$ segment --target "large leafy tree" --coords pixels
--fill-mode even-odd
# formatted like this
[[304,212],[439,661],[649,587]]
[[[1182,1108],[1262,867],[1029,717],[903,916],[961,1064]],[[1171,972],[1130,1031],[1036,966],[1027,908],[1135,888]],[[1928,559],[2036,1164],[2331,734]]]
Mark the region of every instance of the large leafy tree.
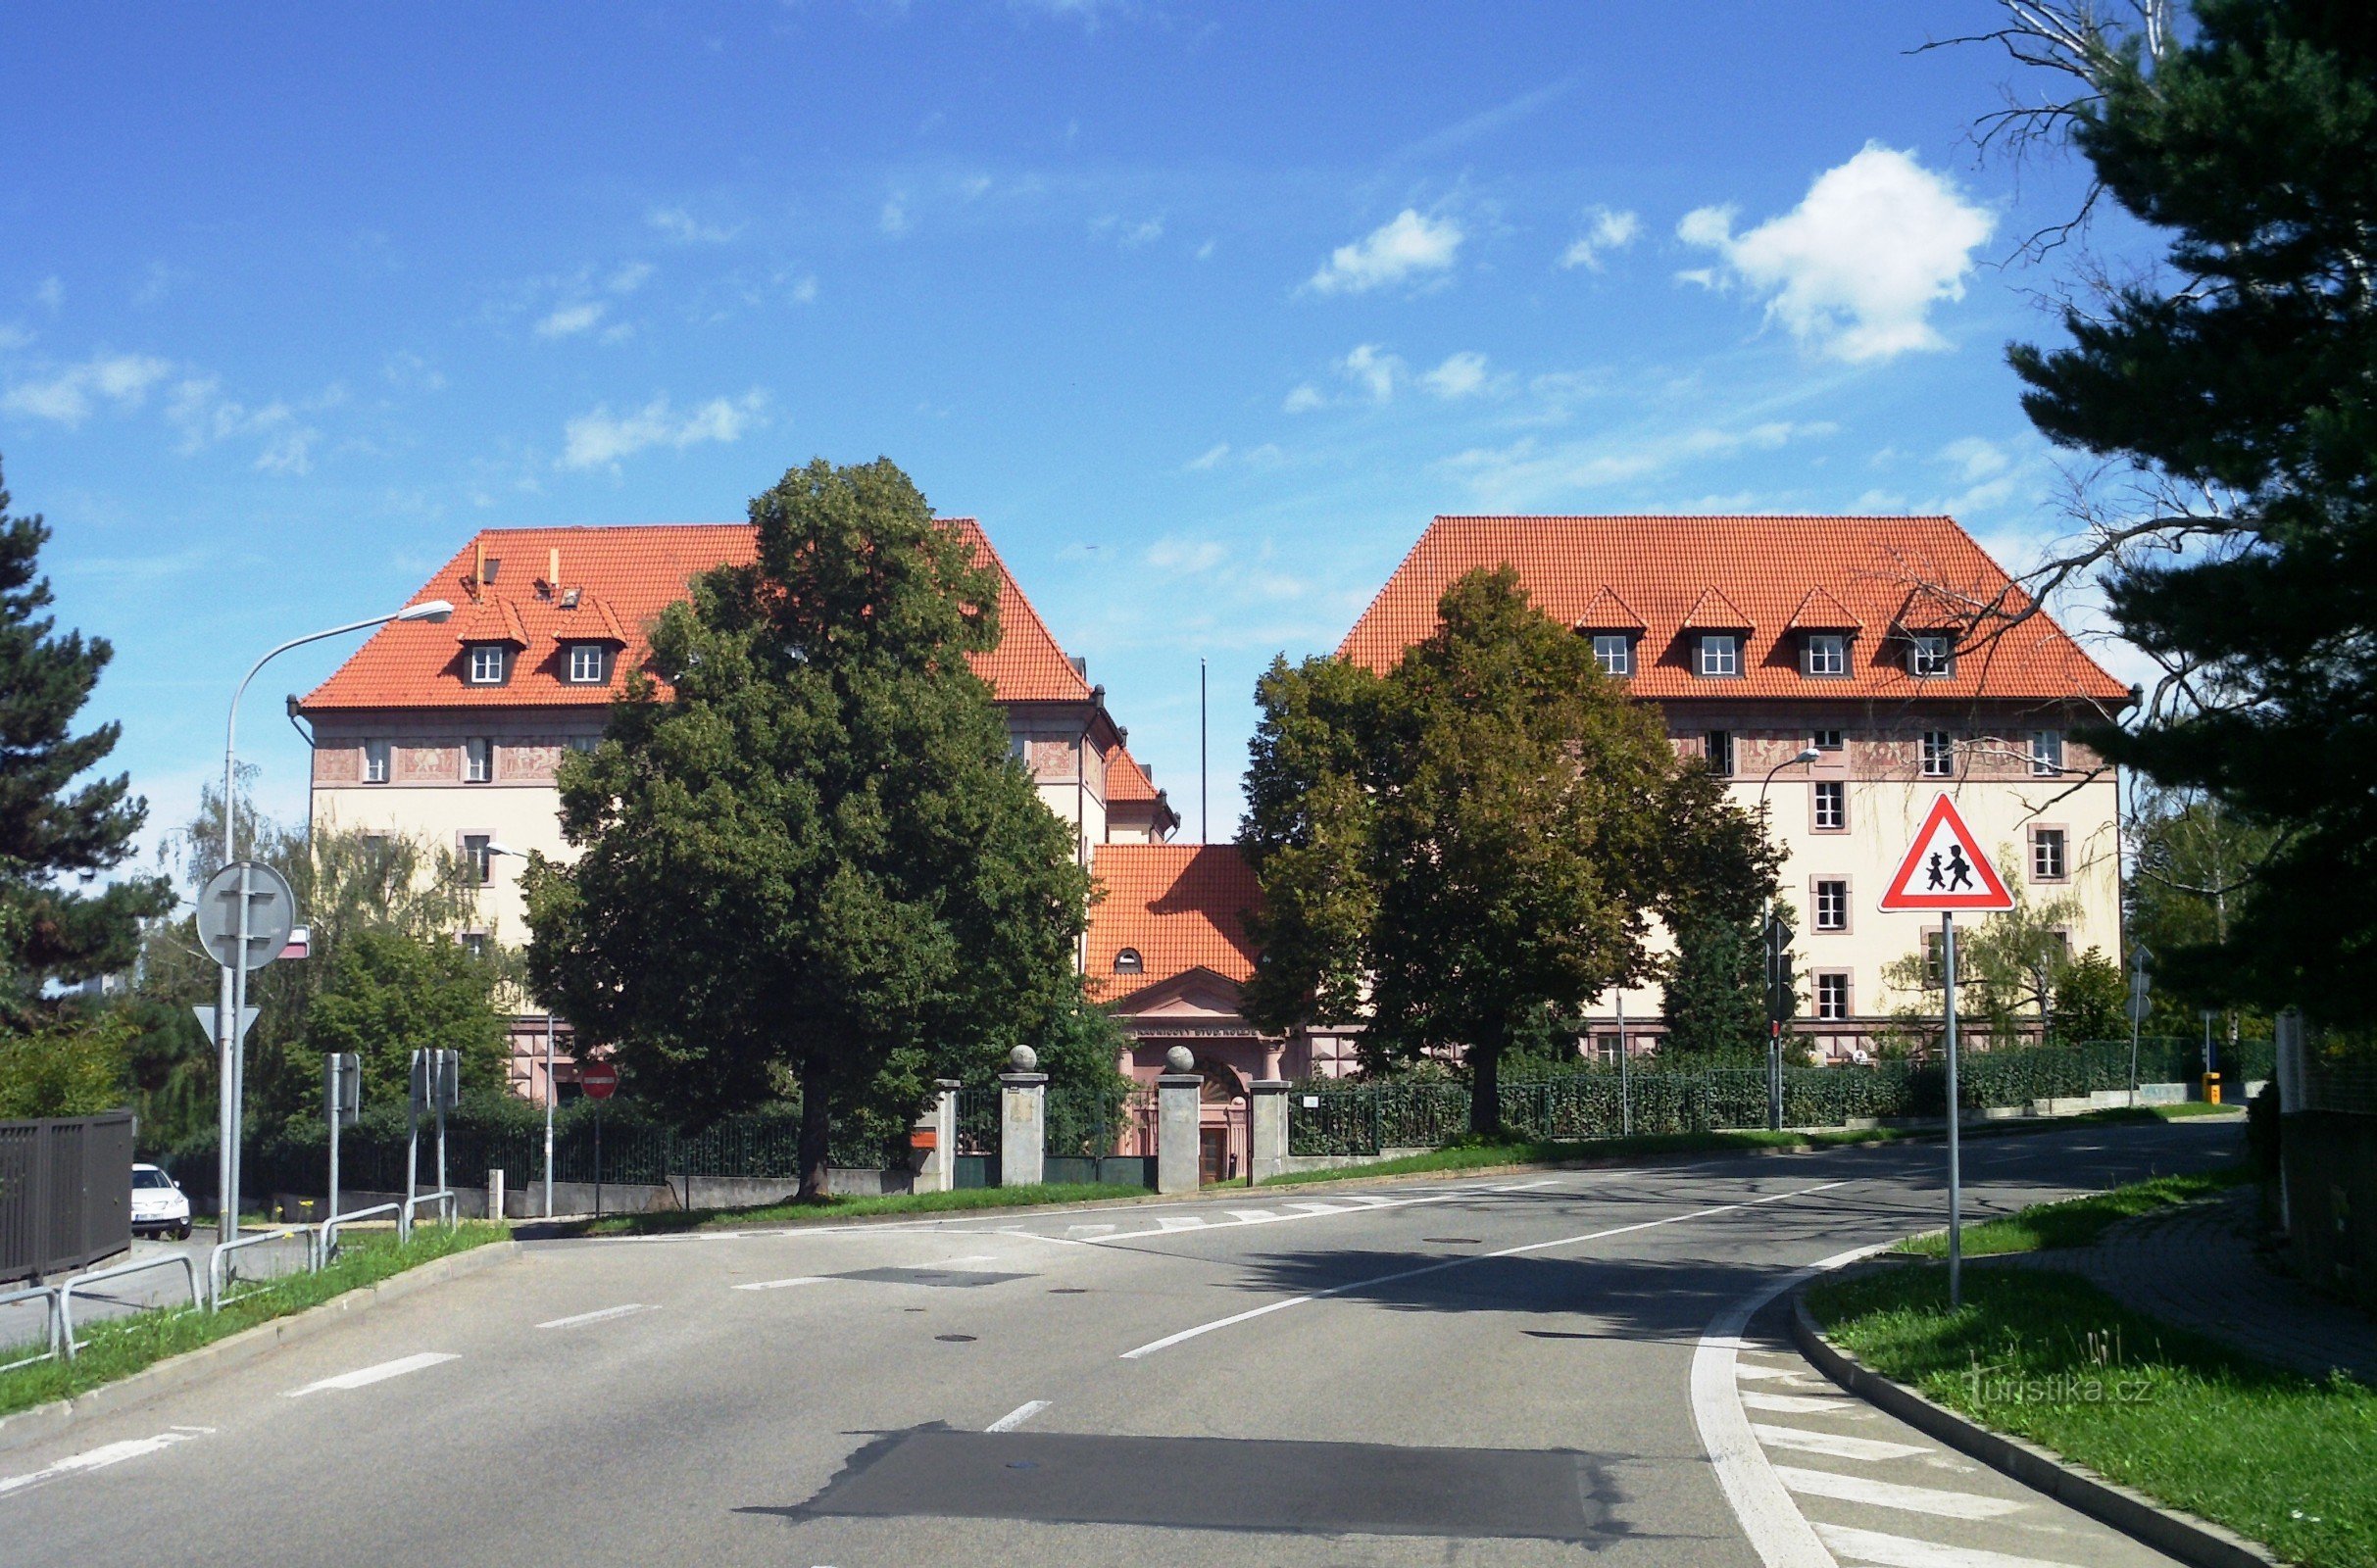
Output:
[[571,866],[535,862],[528,873],[532,985],[592,1043],[611,1044],[635,1091],[694,1120],[759,1103],[798,1087],[803,1193],[822,1193],[831,1118],[869,1108],[915,1109],[932,1077],[1008,1045],[1039,1040],[1079,992],[1072,962],[1089,890],[1065,826],[1040,803],[1027,772],[1010,757],[1004,717],[966,658],[997,644],[996,580],[890,461],[837,468],[818,459],[754,500],[758,561],[707,573],[652,629],[653,656],[670,690],[639,676],[613,710],[601,746],[563,764],[563,830],[583,853]]
[[1595,664],[1589,644],[1534,608],[1508,566],[1465,574],[1440,600],[1440,627],[1383,676],[1331,660],[1274,663],[1257,688],[1263,714],[1253,747],[1243,843],[1261,878],[1264,907],[1252,918],[1263,953],[1244,1002],[1251,1019],[1268,1029],[1359,1021],[1372,1065],[1458,1052],[1470,1081],[1473,1131],[1499,1130],[1499,1073],[1506,1054],[1612,988],[1637,983],[1654,971],[1652,919],[1754,911],[1773,886],[1773,866],[1748,817],[1724,803],[1721,784],[1674,755],[1658,709],[1636,704]]
[[495,1090],[505,1086],[509,1054],[508,1018],[493,1005],[501,971],[496,962],[450,939],[423,938],[384,927],[355,932],[338,943],[328,962],[329,976],[309,1008],[309,1044],[316,1053],[353,1052],[362,1059],[364,1100],[371,1104],[401,1104],[408,1101],[410,1064],[413,1051],[446,1049],[460,1053],[464,1087]]
[[40,1019],[45,982],[72,982],[129,966],[136,952],[139,921],[171,902],[161,881],[130,877],[99,890],[87,885],[124,860],[145,815],[145,803],[129,794],[127,775],[77,780],[108,758],[122,732],[112,721],[75,735],[74,725],[113,654],[107,640],[59,631],[45,611],[54,599],[36,560],[52,533],[39,516],[10,516],[8,491],[0,484],[0,1027],[27,1029]]
[[[2111,757],[2169,786],[2216,795],[2240,824],[2267,832],[2268,854],[2234,889],[2226,942],[2181,942],[2158,957],[2178,988],[2364,1021],[2377,1006],[2377,278],[2368,262],[2377,210],[2377,13],[2337,0],[2199,0],[2190,35],[2157,24],[2136,36],[2066,27],[2040,56],[2086,81],[2087,95],[2055,111],[2109,198],[2168,239],[2167,267],[2066,313],[2067,345],[2011,351],[2032,420],[2056,443],[2105,458],[2137,478],[2055,572],[2104,563],[2114,624],[2168,670],[2144,723],[2097,738]],[[2089,7],[2048,3],[2034,13],[2085,17]]]

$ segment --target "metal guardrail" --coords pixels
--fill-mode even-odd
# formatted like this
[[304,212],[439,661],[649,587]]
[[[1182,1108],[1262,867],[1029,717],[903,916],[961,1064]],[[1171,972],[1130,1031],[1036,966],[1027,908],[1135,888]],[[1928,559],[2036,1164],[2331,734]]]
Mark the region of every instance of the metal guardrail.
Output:
[[314,1265],[317,1270],[327,1266],[335,1250],[336,1233],[339,1228],[382,1213],[399,1215],[401,1226],[403,1203],[391,1201],[332,1216],[322,1223],[318,1233]]
[[173,1252],[86,1274],[66,1282],[58,1288],[58,1320],[65,1358],[71,1360],[76,1352],[71,1307],[72,1299],[75,1292],[97,1283],[177,1263],[184,1269],[194,1310],[202,1305],[195,1263],[186,1252]]
[[46,1298],[50,1304],[46,1319],[47,1347],[43,1352],[0,1365],[0,1373],[61,1355],[60,1320],[57,1301],[59,1287],[43,1285],[0,1293],[0,1308],[29,1299]]
[[421,1194],[406,1200],[401,1206],[399,1221],[400,1242],[409,1242],[412,1228],[419,1209],[422,1206],[434,1202],[442,1204],[442,1220],[450,1229],[457,1221],[456,1199],[454,1191],[450,1188]]
[[216,1246],[210,1254],[208,1269],[208,1304],[210,1310],[220,1310],[224,1302],[224,1291],[228,1270],[225,1261],[226,1255],[236,1250],[297,1236],[304,1240],[308,1271],[316,1267],[316,1244],[313,1227],[297,1225],[241,1237]]

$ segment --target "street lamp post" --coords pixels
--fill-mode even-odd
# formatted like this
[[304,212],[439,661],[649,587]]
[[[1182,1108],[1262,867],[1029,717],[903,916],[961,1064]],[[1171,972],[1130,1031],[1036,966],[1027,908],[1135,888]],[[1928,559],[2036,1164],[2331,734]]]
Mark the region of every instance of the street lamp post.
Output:
[[[556,1095],[554,1074],[555,1062],[555,1017],[548,1007],[544,1014],[544,1095],[545,1102],[542,1178],[544,1217],[551,1220],[554,1210],[554,1114]],[[522,853],[491,838],[482,849],[488,859],[488,867],[480,882],[481,887],[491,875],[492,860],[497,857],[508,856],[522,858]]]
[[[1781,1020],[1777,1004],[1780,956],[1773,933],[1773,899],[1769,893],[1761,920],[1761,950],[1765,954],[1769,1027],[1768,1075],[1769,1130],[1780,1131],[1782,1115],[1782,1093],[1780,1038]],[[1820,760],[1821,752],[1811,744],[1768,769],[1761,784],[1758,800],[1758,817],[1762,843],[1771,844],[1767,797],[1772,780],[1784,767]]]
[[[243,874],[234,956],[241,961],[222,966],[216,1021],[220,1095],[219,1133],[219,1244],[237,1239],[244,1056],[239,1020],[245,1003],[248,892]],[[283,642],[255,662],[235,689],[226,719],[223,793],[223,865],[237,864],[235,725],[241,697],[258,672],[274,658],[299,646],[396,621],[444,621],[454,609],[447,601],[435,600],[410,606],[391,613],[355,621]]]

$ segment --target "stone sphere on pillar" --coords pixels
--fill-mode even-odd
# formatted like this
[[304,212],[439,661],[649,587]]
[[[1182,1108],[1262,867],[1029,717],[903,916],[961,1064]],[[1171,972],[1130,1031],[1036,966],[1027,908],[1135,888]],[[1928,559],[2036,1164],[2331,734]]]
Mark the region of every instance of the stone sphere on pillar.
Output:
[[1010,1070],[1019,1073],[1028,1073],[1036,1070],[1037,1060],[1036,1051],[1026,1045],[1019,1045],[1012,1050],[1009,1055]]
[[1184,1046],[1175,1045],[1167,1051],[1165,1057],[1166,1068],[1172,1074],[1186,1074],[1194,1071],[1194,1056],[1190,1049]]

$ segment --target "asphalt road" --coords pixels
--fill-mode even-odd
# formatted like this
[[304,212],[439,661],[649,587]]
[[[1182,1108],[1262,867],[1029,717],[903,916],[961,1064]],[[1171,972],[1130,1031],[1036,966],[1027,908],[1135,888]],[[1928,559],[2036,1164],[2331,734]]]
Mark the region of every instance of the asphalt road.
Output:
[[[1753,1307],[1802,1267],[1936,1223],[1944,1207],[1941,1149],[1931,1145],[1363,1189],[1238,1190],[1199,1201],[937,1223],[533,1245],[521,1259],[397,1301],[194,1388],[0,1456],[0,1563],[751,1564],[880,1568],[940,1560],[1012,1564],[1558,1564],[1589,1549],[1607,1564],[1885,1563],[1916,1568],[2120,1567],[2162,1559],[1831,1391]],[[2074,1129],[1967,1143],[1968,1197],[1978,1213],[2235,1155],[2234,1124]]]

